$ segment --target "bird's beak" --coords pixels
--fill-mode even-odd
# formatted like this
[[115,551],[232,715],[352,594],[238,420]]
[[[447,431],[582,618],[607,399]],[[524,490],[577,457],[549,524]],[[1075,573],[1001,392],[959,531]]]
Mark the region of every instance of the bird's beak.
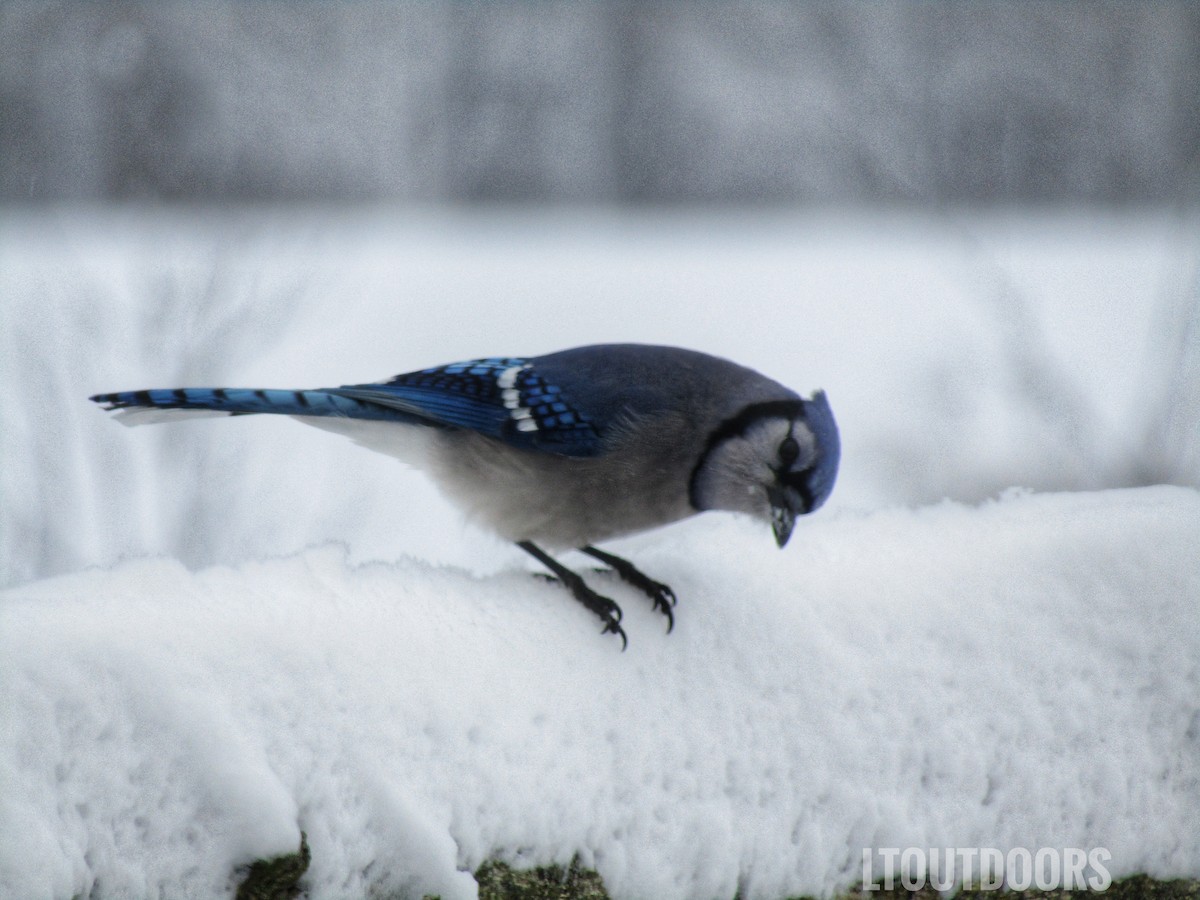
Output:
[[783,548],[788,541],[793,530],[795,519],[794,513],[788,508],[776,506],[772,510],[772,525],[775,538],[779,547]]
[[782,491],[773,490],[768,492],[771,505],[772,526],[777,545],[782,549],[788,541],[792,532],[795,522],[795,513]]

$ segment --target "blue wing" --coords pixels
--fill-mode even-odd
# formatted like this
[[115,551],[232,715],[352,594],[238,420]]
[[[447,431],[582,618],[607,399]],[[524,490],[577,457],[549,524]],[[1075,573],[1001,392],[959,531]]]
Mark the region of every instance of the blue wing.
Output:
[[593,420],[565,396],[560,388],[540,375],[531,359],[506,357],[471,360],[400,375],[384,383],[355,385],[327,389],[328,393],[371,403],[419,417],[431,423],[472,430],[520,447],[571,456],[593,456],[601,450],[600,432]]
[[90,399],[127,415],[126,425],[165,420],[162,414],[243,414],[269,413],[311,417],[340,417],[469,429],[519,447],[570,456],[592,456],[603,450],[598,420],[571,402],[559,386],[540,374],[533,360],[522,358],[488,358],[440,366],[397,376],[387,382],[298,391],[227,388],[189,388],[133,391],[96,395]]

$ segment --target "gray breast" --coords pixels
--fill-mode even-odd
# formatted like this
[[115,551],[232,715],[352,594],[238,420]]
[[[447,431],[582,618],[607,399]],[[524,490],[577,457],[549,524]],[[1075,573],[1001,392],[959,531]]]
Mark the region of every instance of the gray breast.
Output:
[[511,541],[530,540],[554,549],[577,547],[670,524],[695,512],[688,501],[688,483],[699,437],[693,423],[672,413],[654,417],[655,422],[626,423],[614,430],[608,452],[599,457],[575,458],[519,449],[471,432],[447,431],[438,433],[439,451],[430,455],[429,471],[450,500],[460,506],[478,524]]

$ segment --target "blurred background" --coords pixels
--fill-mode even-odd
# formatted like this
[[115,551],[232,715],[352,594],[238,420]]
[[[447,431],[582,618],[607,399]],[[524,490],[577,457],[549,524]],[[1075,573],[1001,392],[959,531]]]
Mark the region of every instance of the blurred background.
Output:
[[1200,10],[1194,2],[954,2],[810,3],[430,2],[50,2],[0,5],[0,111],[3,117],[0,189],[8,201],[86,200],[305,201],[693,203],[1170,203],[1195,182],[1200,128]]
[[0,585],[151,553],[196,565],[239,562],[335,539],[356,559],[420,557],[479,570],[515,563],[462,524],[418,474],[289,421],[239,419],[124,431],[85,401],[95,391],[188,385],[307,387],[369,380],[458,358],[536,353],[610,339],[680,344],[739,359],[802,391],[826,387],[845,433],[845,469],[830,512],[953,499],[976,503],[1006,489],[1081,490],[1200,479],[1200,3],[887,0],[879,3],[389,2],[0,2],[0,373],[8,400],[0,411]]

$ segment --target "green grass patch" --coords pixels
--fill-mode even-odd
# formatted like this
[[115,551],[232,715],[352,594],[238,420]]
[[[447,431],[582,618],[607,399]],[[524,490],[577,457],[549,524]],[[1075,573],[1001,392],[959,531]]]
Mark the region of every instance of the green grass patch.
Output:
[[[480,900],[610,900],[600,876],[595,872],[582,866],[577,857],[566,867],[555,865],[518,870],[501,861],[486,861],[475,873]],[[953,900],[1111,900],[1200,900],[1200,879],[1161,880],[1142,874],[1115,881],[1106,891],[1066,890],[985,891],[976,889],[961,890],[952,896]],[[236,900],[295,900],[302,895],[302,879],[311,861],[306,835],[302,832],[299,852],[256,862],[249,866],[236,894]],[[838,895],[833,900],[943,900],[931,886],[914,892],[898,887],[891,890],[851,890]],[[780,900],[816,900],[810,897],[793,897]],[[440,900],[428,895],[421,900]],[[388,898],[392,900],[409,900],[405,898]]]
[[556,865],[519,871],[499,861],[486,861],[475,873],[480,900],[609,900],[599,874],[581,866],[577,857],[566,868]]
[[266,860],[258,860],[250,866],[236,893],[236,900],[295,900],[301,893],[300,882],[311,861],[311,855],[305,834],[302,830],[300,847],[297,853],[285,855]]

